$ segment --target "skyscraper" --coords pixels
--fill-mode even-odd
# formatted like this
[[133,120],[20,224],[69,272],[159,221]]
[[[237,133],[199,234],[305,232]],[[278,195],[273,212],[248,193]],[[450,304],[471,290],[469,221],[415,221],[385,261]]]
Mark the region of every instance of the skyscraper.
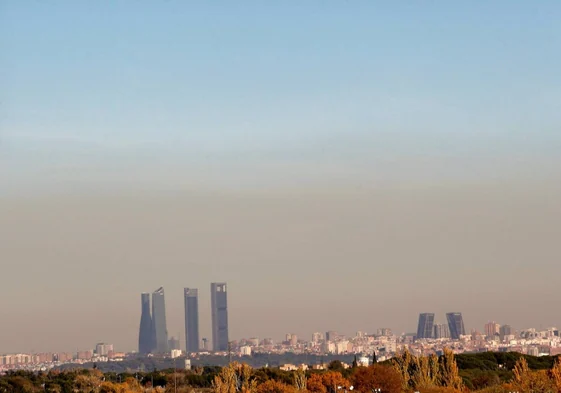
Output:
[[199,352],[199,324],[198,301],[198,289],[189,288],[185,288],[184,291],[185,323],[185,328],[186,348],[187,352]]
[[228,333],[228,322],[227,299],[227,288],[226,283],[211,283],[211,302],[212,324],[212,342],[214,351],[227,351],[229,342]]
[[166,320],[164,289],[161,287],[152,293],[152,353],[164,353],[168,352],[168,336]]
[[465,335],[465,331],[463,319],[462,314],[457,312],[452,312],[446,314],[451,338],[456,340],[460,338],[461,335]]
[[141,293],[141,315],[139,333],[139,343],[138,350],[140,354],[149,354],[152,350],[152,320],[150,308],[150,293]]
[[450,337],[448,325],[446,324],[435,324],[434,327],[434,338],[437,339],[449,338]]
[[423,339],[434,338],[434,319],[435,313],[421,313],[419,316],[418,326],[417,333],[417,339]]

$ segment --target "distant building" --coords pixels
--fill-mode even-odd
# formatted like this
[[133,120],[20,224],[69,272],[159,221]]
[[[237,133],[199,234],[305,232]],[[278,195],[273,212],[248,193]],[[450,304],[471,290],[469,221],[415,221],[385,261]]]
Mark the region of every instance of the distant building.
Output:
[[461,336],[466,334],[462,314],[458,312],[451,312],[446,314],[450,333],[450,337],[455,340],[458,340]]
[[289,340],[289,345],[294,346],[296,346],[298,343],[298,338],[296,334],[291,334],[290,341]]
[[485,333],[486,337],[490,339],[494,339],[496,336],[500,336],[500,324],[497,323],[493,321],[494,322],[490,322],[485,325]]
[[333,331],[328,331],[327,333],[326,331],[325,337],[326,341],[335,341],[339,338],[339,334],[337,332]]
[[388,337],[393,335],[392,329],[388,328],[379,328],[381,329],[377,329],[377,336],[388,336]]
[[504,341],[507,336],[511,336],[512,334],[512,329],[510,325],[503,325],[499,328],[499,332],[500,340],[503,341]]
[[417,339],[428,339],[433,338],[434,330],[434,319],[435,313],[421,313],[419,316],[417,334]]
[[227,287],[226,283],[211,283],[211,304],[212,326],[212,342],[214,351],[227,351],[228,349],[229,338],[228,331],[228,320],[227,297]]
[[150,307],[150,293],[141,293],[141,315],[139,333],[139,343],[138,350],[140,354],[147,354],[151,353],[152,349],[152,319]]
[[171,350],[171,357],[172,359],[180,357],[182,355],[182,351],[178,349],[175,349]]
[[113,352],[113,345],[111,344],[99,343],[96,345],[96,349],[95,352],[97,356],[106,356],[111,352]]
[[175,350],[180,350],[180,342],[179,338],[171,337],[168,341],[168,348],[170,351]]
[[240,354],[243,356],[251,356],[252,352],[252,350],[250,346],[242,346],[240,349]]
[[198,299],[198,289],[190,288],[185,288],[184,291],[185,324],[186,352],[199,352],[199,322]]
[[435,324],[434,327],[434,332],[433,336],[435,339],[439,339],[450,338],[450,334],[449,329],[447,324]]
[[323,337],[324,337],[322,333],[320,332],[316,332],[312,334],[312,342],[317,344],[323,341]]
[[168,336],[166,319],[165,300],[165,296],[164,289],[161,287],[152,293],[152,353],[165,353],[169,352],[168,345]]

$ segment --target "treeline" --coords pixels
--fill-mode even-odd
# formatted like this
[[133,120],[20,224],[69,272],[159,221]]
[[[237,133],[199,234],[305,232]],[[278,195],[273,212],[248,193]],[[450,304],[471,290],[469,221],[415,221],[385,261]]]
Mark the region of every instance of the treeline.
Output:
[[466,392],[497,393],[517,392],[522,393],[561,393],[561,359],[552,357],[535,358],[514,353],[488,353],[455,355],[447,349],[442,356],[416,356],[406,351],[392,360],[366,367],[358,366],[355,359],[351,368],[344,368],[340,360],[330,361],[327,370],[311,370],[283,371],[278,368],[253,368],[247,364],[235,362],[224,367],[196,367],[191,370],[172,369],[147,372],[128,371],[123,373],[103,372],[96,368],[33,373],[22,371],[9,372],[0,376],[0,393],[37,393],[41,392],[60,393],[162,393],[166,392],[191,393],[348,393],[352,392],[367,393],[414,393],[462,393]]

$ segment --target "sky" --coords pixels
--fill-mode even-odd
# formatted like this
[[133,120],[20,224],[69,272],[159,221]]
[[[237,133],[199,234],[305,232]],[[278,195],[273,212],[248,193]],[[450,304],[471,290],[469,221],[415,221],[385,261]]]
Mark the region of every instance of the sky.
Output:
[[0,1],[0,240],[2,278],[0,296],[3,323],[0,353],[86,349],[104,340],[123,350],[136,350],[140,317],[140,293],[165,287],[169,335],[184,337],[182,287],[200,288],[201,337],[210,337],[210,281],[228,281],[230,337],[282,338],[289,331],[308,339],[314,331],[337,330],[347,334],[390,326],[397,332],[415,332],[419,312],[436,312],[436,321],[445,322],[445,312],[463,311],[466,327],[481,330],[490,319],[521,328],[561,326],[558,285],[561,273],[561,77],[561,2],[469,1],[398,2],[342,0],[264,2],[260,1],[109,1]]

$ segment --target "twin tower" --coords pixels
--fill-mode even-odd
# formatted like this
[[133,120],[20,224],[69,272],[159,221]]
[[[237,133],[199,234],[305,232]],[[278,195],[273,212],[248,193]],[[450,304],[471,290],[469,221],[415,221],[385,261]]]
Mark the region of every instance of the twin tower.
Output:
[[[162,354],[170,351],[166,320],[164,289],[161,287],[151,294],[152,298],[150,302],[150,293],[141,293],[141,316],[139,334],[139,353],[144,354],[157,353]],[[229,342],[228,333],[227,288],[226,283],[211,283],[212,342],[214,351],[227,351]],[[198,352],[200,348],[199,327],[198,289],[184,288],[184,295],[186,351],[191,352]]]

